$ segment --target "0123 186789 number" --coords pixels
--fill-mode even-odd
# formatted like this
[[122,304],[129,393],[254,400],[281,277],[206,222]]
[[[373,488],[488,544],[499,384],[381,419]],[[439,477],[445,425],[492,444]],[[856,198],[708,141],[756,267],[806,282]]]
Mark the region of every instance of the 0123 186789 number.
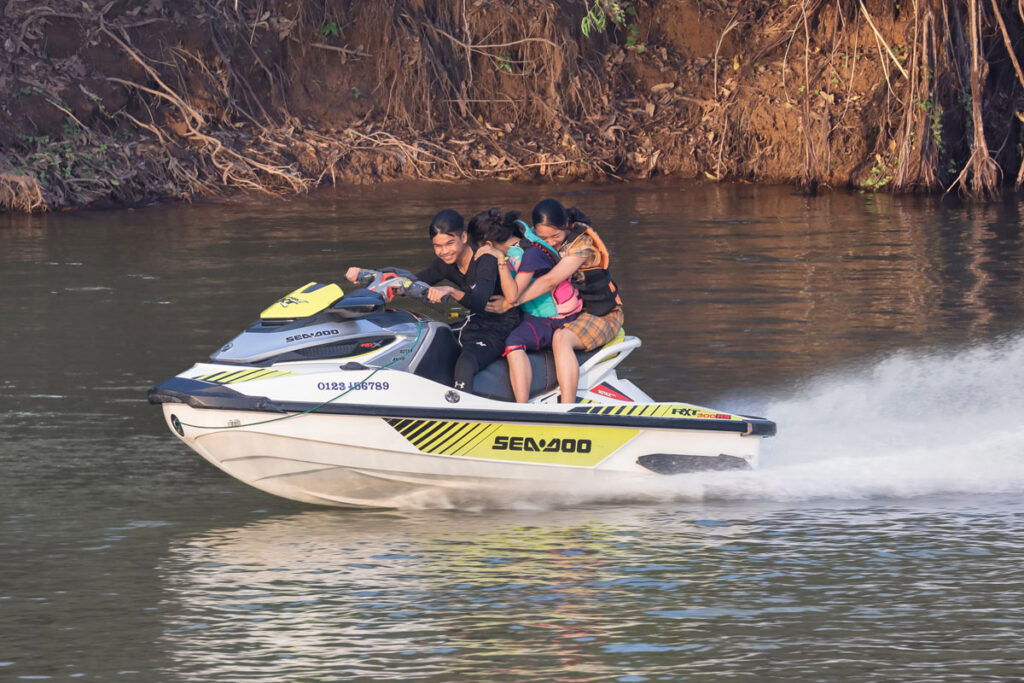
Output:
[[346,382],[342,381],[340,382],[319,382],[316,386],[318,390],[335,391],[386,391],[390,389],[390,384],[386,381],[376,381]]

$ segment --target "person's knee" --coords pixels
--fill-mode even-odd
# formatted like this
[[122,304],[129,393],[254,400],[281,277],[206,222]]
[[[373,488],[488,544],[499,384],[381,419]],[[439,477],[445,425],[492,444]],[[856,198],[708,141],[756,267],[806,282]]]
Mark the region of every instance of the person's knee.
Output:
[[515,348],[507,351],[506,355],[506,359],[510,365],[519,365],[527,360],[527,355],[525,350],[521,348]]
[[470,390],[474,376],[494,360],[494,353],[488,349],[470,346],[464,349],[456,361],[453,373],[456,388]]
[[577,348],[582,348],[582,344],[574,333],[564,328],[560,328],[554,332],[552,343],[552,347],[554,351],[562,351],[564,352],[573,350]]

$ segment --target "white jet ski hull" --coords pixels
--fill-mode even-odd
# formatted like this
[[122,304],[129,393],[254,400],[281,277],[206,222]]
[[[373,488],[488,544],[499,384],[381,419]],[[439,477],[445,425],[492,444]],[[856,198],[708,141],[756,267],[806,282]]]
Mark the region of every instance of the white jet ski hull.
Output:
[[[733,432],[693,429],[557,424],[538,422],[497,423],[460,419],[456,410],[449,419],[419,419],[357,415],[310,414],[269,422],[266,412],[198,409],[181,403],[164,403],[163,408],[169,427],[190,447],[227,474],[268,493],[303,502],[336,506],[397,507],[440,501],[473,500],[520,494],[555,496],[622,483],[637,484],[664,478],[672,472],[659,473],[639,463],[643,457],[661,456],[671,469],[671,456],[684,456],[680,471],[749,468],[756,466],[761,437]],[[236,425],[226,429],[196,429],[182,424],[207,426]]]

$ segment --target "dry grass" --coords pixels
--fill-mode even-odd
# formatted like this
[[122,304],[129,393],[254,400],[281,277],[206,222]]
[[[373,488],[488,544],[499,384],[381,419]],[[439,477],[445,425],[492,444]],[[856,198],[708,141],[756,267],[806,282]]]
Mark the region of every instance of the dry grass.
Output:
[[[971,197],[993,197],[1005,176],[1024,177],[1016,150],[1024,76],[1014,47],[1024,44],[1024,6],[1015,0],[910,0],[882,13],[877,1],[811,0],[788,3],[732,0],[688,0],[702,16],[718,22],[716,47],[702,66],[653,44],[642,59],[621,47],[622,35],[583,40],[578,31],[585,4],[568,0],[427,3],[423,0],[192,0],[183,24],[158,4],[131,10],[99,0],[53,0],[45,8],[20,0],[10,0],[0,24],[16,58],[52,69],[27,85],[64,116],[73,136],[30,136],[8,150],[11,172],[0,175],[0,209],[27,211],[97,202],[134,203],[157,197],[187,198],[236,191],[295,195],[325,182],[356,182],[401,176],[432,180],[641,177],[674,171],[723,179],[792,180],[808,192],[838,184],[895,192],[959,191]],[[82,30],[82,42],[107,50],[120,65],[106,74],[106,86],[127,97],[127,103],[106,112],[103,98],[75,79],[88,70],[71,58],[57,65],[46,53],[47,25],[71,18]],[[681,0],[636,0],[640,23],[653,24]],[[79,89],[95,99],[99,112],[86,117],[60,97]],[[309,102],[326,96],[325,111],[344,106],[346,112],[311,120]]]

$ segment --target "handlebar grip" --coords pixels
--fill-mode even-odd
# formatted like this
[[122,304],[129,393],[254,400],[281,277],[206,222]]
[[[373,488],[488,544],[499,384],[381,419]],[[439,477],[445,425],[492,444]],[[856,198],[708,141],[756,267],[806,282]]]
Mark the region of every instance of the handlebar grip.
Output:
[[[407,296],[411,296],[428,302],[427,292],[432,286],[422,281],[413,281],[404,287],[404,291]],[[446,303],[454,301],[454,298],[449,295],[445,295],[438,303]]]
[[426,294],[430,287],[428,284],[421,281],[413,281],[404,288],[406,294],[417,298],[426,299]]

